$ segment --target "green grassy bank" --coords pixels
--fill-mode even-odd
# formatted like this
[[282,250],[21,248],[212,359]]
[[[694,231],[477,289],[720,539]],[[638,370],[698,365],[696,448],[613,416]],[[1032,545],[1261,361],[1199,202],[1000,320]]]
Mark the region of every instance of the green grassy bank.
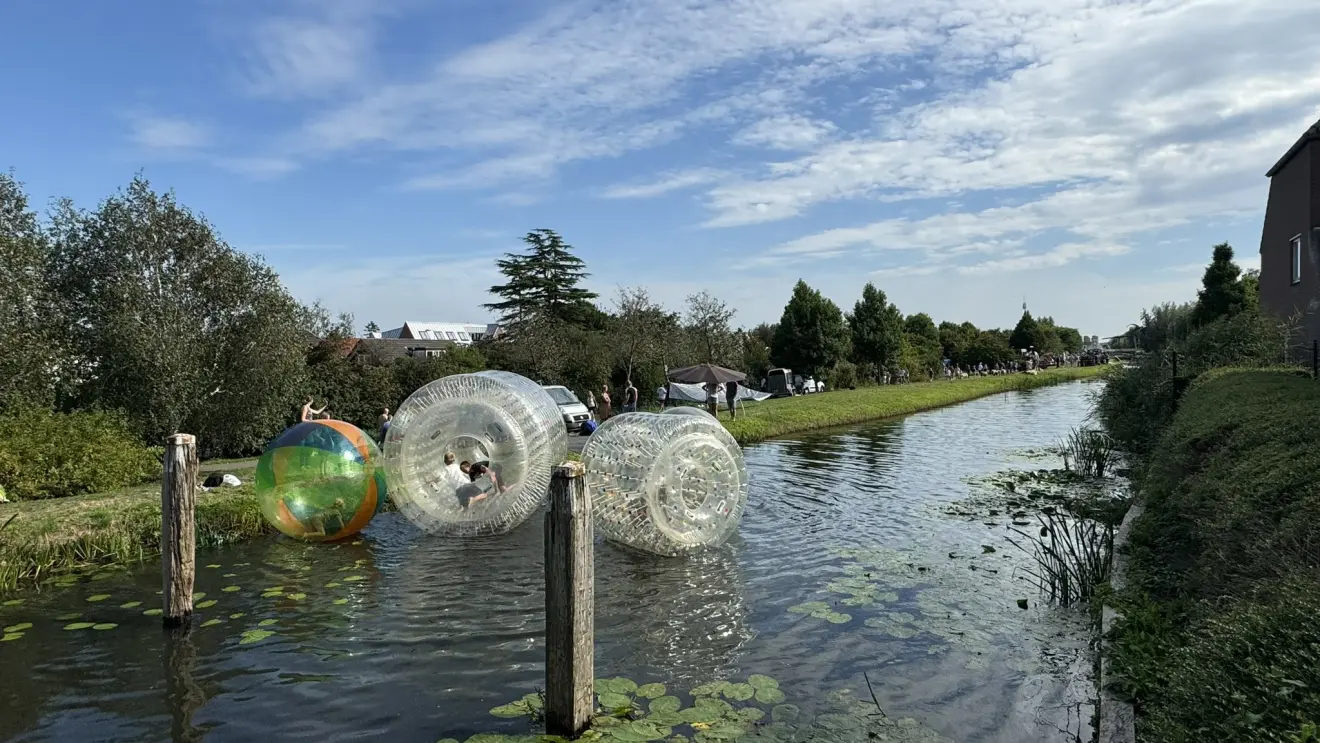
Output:
[[1138,708],[1138,740],[1148,743],[1212,741],[1301,743],[1320,721],[1320,503],[1320,384],[1294,370],[1220,370],[1201,374],[1186,392],[1135,481],[1147,509],[1134,525],[1129,547],[1131,566],[1128,593],[1114,599],[1126,618],[1115,631],[1111,662],[1120,691],[1132,696]]
[[[0,531],[0,592],[10,591],[26,583],[89,566],[133,562],[159,555],[159,485],[156,481],[140,486],[106,493],[0,504],[0,524],[9,524]],[[849,424],[919,412],[1006,391],[1032,388],[1092,376],[1100,372],[1099,367],[1054,370],[1035,375],[1022,374],[843,391],[763,402],[747,408],[736,420],[723,422],[740,442],[747,443],[794,432]],[[251,469],[234,472],[246,483],[241,488],[222,488],[199,495],[197,519],[198,546],[220,545],[273,532],[262,517],[251,490]]]
[[1035,375],[1021,374],[968,378],[960,380],[874,387],[763,401],[740,410],[737,418],[731,421],[722,418],[726,427],[740,443],[745,444],[797,432],[860,423],[929,410],[1003,392],[1035,388],[1099,375],[1107,367],[1069,367],[1045,371]]

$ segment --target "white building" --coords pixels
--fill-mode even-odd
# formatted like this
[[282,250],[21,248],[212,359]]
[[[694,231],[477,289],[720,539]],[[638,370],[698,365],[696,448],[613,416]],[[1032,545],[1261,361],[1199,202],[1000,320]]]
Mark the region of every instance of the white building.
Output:
[[372,334],[372,337],[391,339],[448,340],[458,345],[467,346],[475,342],[498,335],[501,327],[497,324],[453,323],[407,321],[401,327]]

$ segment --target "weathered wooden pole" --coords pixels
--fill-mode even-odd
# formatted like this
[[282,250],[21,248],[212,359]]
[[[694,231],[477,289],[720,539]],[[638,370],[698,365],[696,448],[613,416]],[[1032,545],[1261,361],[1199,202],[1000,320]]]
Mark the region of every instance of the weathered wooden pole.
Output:
[[192,615],[195,572],[195,508],[198,477],[198,459],[195,436],[188,434],[173,434],[167,440],[161,495],[162,528],[161,533],[163,622],[166,627],[182,626]]
[[550,507],[545,519],[546,637],[546,693],[545,714],[548,734],[575,736],[587,728],[594,708],[594,531],[589,501],[585,489],[583,465],[579,462],[567,462],[553,469],[550,493]]

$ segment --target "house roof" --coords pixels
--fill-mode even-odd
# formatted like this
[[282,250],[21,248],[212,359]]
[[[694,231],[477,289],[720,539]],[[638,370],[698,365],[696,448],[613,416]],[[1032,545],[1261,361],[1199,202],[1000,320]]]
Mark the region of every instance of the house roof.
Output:
[[364,354],[370,354],[383,363],[389,363],[395,360],[409,356],[412,351],[419,350],[442,350],[451,348],[455,346],[454,342],[447,340],[369,338],[365,339],[354,339],[357,341],[349,354],[353,356]]
[[414,338],[425,339],[454,339],[467,340],[460,333],[468,335],[477,334],[493,335],[499,327],[497,324],[477,323],[453,323],[406,321],[399,331],[407,330]]
[[1266,173],[1266,177],[1272,177],[1285,166],[1296,155],[1309,143],[1313,141],[1320,141],[1320,121],[1318,121],[1305,131],[1301,136],[1270,170]]

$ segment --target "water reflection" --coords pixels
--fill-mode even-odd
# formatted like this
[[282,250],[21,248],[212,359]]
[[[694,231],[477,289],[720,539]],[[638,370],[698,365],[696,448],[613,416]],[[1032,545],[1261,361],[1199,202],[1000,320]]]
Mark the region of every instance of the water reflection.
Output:
[[[601,673],[631,675],[641,679],[680,683],[681,689],[730,674],[737,665],[740,650],[753,638],[742,575],[733,543],[683,560],[645,554],[602,543],[596,552],[598,642],[611,669]],[[646,622],[638,621],[638,614],[646,616]]]

